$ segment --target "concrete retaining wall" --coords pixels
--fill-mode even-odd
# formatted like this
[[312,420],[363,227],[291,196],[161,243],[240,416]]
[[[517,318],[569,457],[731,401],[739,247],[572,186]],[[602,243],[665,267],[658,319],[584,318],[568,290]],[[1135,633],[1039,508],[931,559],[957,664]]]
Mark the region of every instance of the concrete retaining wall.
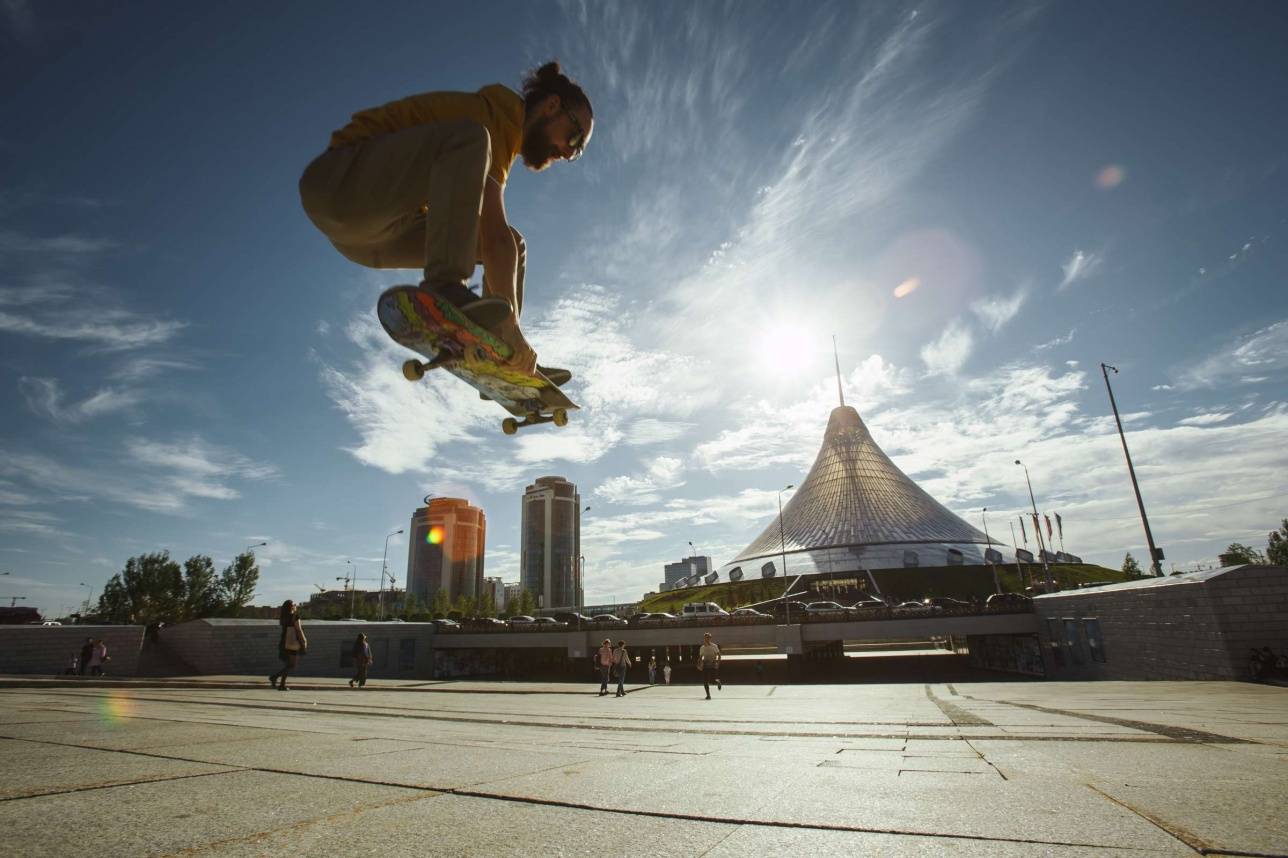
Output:
[[1277,652],[1288,646],[1288,568],[1269,566],[1242,566],[1040,596],[1034,601],[1040,624],[1039,632],[1048,678],[1135,680],[1169,679],[1224,680],[1248,678],[1248,649],[1268,645]]
[[[351,650],[358,632],[365,633],[371,646],[374,660],[368,675],[374,678],[430,678],[432,670],[432,625],[427,623],[313,622],[305,620],[302,625],[308,642],[308,653],[300,659],[295,673],[302,676],[344,676],[353,674]],[[267,675],[281,668],[278,652],[280,627],[276,620],[204,619],[166,628],[161,634],[161,643],[205,675]]]
[[0,673],[13,674],[61,674],[67,667],[71,656],[79,653],[87,638],[103,639],[110,659],[104,670],[109,675],[133,675],[137,667],[144,631],[143,626],[92,626],[88,625],[44,626],[0,626]]

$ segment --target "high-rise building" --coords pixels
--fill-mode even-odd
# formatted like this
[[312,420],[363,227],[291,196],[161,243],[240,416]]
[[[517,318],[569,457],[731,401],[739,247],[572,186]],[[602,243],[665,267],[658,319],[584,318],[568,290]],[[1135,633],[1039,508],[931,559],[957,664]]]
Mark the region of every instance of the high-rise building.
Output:
[[689,556],[678,562],[664,565],[664,581],[659,584],[659,591],[665,592],[674,589],[676,583],[682,579],[698,575],[705,576],[711,572],[711,558],[707,556]]
[[[520,582],[508,582],[503,585],[504,596],[503,601],[504,609],[508,612],[512,613],[517,608],[520,597],[522,586]],[[502,610],[502,606],[498,605],[498,610]]]
[[582,601],[580,574],[580,498],[575,485],[559,476],[545,476],[538,479],[524,491],[522,514],[521,585],[536,597],[538,609],[576,608]]
[[431,603],[440,589],[446,591],[449,601],[454,602],[459,597],[479,597],[482,592],[484,577],[485,517],[482,510],[459,498],[432,498],[427,506],[416,509],[411,519],[406,590],[423,604]]
[[503,581],[500,577],[484,577],[482,595],[491,595],[495,609],[499,612],[504,610],[506,606],[506,587]]

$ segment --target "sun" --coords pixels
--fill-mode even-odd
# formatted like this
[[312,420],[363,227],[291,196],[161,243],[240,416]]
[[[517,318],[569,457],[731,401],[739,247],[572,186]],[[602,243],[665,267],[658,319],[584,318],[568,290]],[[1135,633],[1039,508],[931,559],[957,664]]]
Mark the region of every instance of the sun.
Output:
[[816,343],[805,326],[793,321],[777,321],[764,326],[756,340],[760,368],[763,373],[771,377],[783,380],[797,378],[813,362]]

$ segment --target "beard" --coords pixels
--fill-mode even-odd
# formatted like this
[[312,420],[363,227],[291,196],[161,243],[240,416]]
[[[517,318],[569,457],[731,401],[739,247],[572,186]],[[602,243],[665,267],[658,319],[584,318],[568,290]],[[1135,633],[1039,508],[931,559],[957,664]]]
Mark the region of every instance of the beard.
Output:
[[543,117],[525,131],[520,153],[526,167],[533,171],[541,171],[548,167],[556,158],[559,153],[557,148],[550,139],[547,130],[550,121],[549,117]]

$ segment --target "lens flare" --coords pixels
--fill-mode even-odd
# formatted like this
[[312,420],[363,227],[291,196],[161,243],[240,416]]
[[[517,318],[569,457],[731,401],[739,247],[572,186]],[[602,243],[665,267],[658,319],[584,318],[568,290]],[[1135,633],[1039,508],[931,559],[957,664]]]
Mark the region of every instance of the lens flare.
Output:
[[899,298],[905,297],[915,291],[921,284],[919,278],[914,277],[910,277],[899,284],[893,291],[894,297]]
[[1102,190],[1109,190],[1114,188],[1121,184],[1126,178],[1126,171],[1122,166],[1115,164],[1109,164],[1104,167],[1098,172],[1094,183]]
[[444,540],[444,528],[438,525],[434,525],[429,530],[426,536],[427,543],[435,545],[441,544]]
[[135,704],[133,700],[118,693],[112,693],[100,702],[100,714],[103,720],[110,724],[120,723],[133,714]]

